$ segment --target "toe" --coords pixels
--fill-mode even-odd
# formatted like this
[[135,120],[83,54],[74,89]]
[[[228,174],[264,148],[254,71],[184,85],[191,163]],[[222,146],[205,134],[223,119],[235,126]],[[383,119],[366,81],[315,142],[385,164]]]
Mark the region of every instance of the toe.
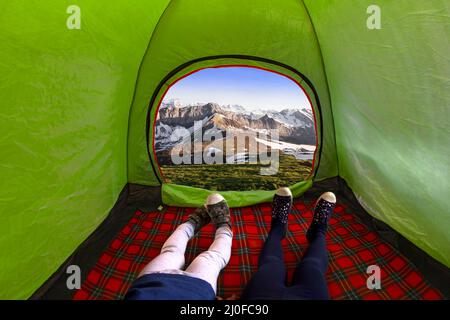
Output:
[[213,205],[218,203],[224,200],[224,197],[221,195],[216,193],[208,196],[206,204],[209,205]]
[[277,189],[276,194],[280,196],[292,196],[292,194],[289,188],[285,187],[282,187]]
[[332,203],[336,203],[336,197],[334,193],[332,192],[326,192],[322,194],[319,199],[323,199],[327,201],[328,202]]

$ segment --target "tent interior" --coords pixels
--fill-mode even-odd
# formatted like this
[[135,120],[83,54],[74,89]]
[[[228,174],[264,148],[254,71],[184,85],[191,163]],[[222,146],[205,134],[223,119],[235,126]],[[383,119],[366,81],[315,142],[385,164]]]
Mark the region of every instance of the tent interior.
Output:
[[[332,299],[441,299],[450,297],[450,211],[449,206],[450,76],[450,4],[447,0],[417,1],[358,0],[352,1],[324,0],[164,0],[121,2],[78,0],[75,12],[70,1],[40,2],[34,7],[19,1],[3,4],[0,16],[1,163],[0,168],[0,299],[121,299],[143,265],[157,255],[163,241],[177,225],[214,190],[210,188],[169,182],[159,168],[155,140],[159,112],[164,95],[175,83],[201,70],[239,66],[272,72],[296,82],[309,99],[314,116],[315,146],[310,172],[303,180],[288,184],[296,199],[285,246],[289,272],[306,249],[303,240],[315,197],[326,189],[337,193],[338,201],[328,243],[331,263],[327,278]],[[219,278],[218,294],[224,296],[238,294],[256,268],[258,253],[267,234],[270,201],[275,189],[256,188],[249,190],[218,190],[227,200],[238,223],[232,260]],[[367,267],[374,264],[382,267],[383,289],[375,291],[366,288]],[[188,247],[188,260],[207,247],[213,233],[207,228]],[[70,265],[81,267],[81,289],[68,289],[66,282]],[[374,3],[379,10],[380,27],[370,28]],[[78,14],[79,27],[70,27],[74,12]]]

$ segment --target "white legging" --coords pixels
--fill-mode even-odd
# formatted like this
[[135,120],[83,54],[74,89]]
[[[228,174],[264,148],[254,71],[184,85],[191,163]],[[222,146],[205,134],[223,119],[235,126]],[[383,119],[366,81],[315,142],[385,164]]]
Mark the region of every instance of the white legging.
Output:
[[215,293],[217,286],[217,279],[220,272],[228,263],[231,255],[232,235],[233,236],[232,232],[228,226],[220,227],[216,231],[214,240],[208,250],[203,252],[197,256],[187,268],[184,272],[182,269],[185,264],[185,252],[188,241],[194,236],[194,226],[189,222],[185,222],[179,226],[166,241],[162,247],[160,254],[151,261],[141,272],[139,276],[152,273],[174,273],[183,274],[202,279],[210,283]]

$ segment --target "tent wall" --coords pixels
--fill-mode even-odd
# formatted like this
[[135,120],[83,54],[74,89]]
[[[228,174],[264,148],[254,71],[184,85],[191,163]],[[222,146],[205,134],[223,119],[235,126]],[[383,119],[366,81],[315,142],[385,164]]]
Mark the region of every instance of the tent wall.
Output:
[[153,172],[147,151],[146,120],[151,97],[161,80],[182,64],[200,58],[222,55],[245,55],[268,59],[288,65],[305,75],[312,83],[320,98],[323,126],[322,156],[316,180],[340,175],[347,181],[367,210],[374,216],[384,221],[438,260],[450,267],[450,222],[448,182],[450,178],[449,87],[450,62],[448,58],[450,5],[447,0],[377,1],[382,10],[382,30],[367,30],[367,8],[373,0],[247,0],[159,0],[122,2],[78,0],[76,4],[81,8],[81,30],[67,30],[67,8],[72,2],[64,0],[56,2],[45,1],[9,2],[3,4],[0,15],[0,153],[0,298],[25,298],[30,296],[101,222],[114,204],[123,186],[128,182],[155,186],[160,184]]
[[0,123],[0,299],[26,298],[47,279],[76,248],[101,222],[114,204],[127,181],[127,140],[128,116],[139,66],[154,26],[168,1],[151,1],[151,6],[138,0],[124,5],[120,2],[80,0],[76,2],[81,9],[81,30],[69,30],[66,26],[66,8],[73,2],[65,1],[12,1],[3,3],[0,15],[0,94],[1,98]]
[[149,185],[159,185],[155,175],[149,174],[153,171],[147,151],[146,128],[146,119],[151,97],[161,80],[181,65],[196,59],[213,56],[230,55],[247,55],[276,61],[290,66],[302,73],[310,80],[318,93],[322,108],[323,130],[323,141],[320,167],[318,169],[317,180],[337,175],[336,157],[334,139],[334,132],[327,85],[319,49],[309,17],[302,2],[297,0],[284,0],[280,1],[260,0],[243,1],[233,0],[196,0],[190,1],[172,0],[160,20],[153,35],[142,64],[130,116],[128,172],[128,182]]
[[450,62],[448,49],[450,45],[450,4],[447,0],[419,1],[378,1],[381,9],[382,30],[370,30],[366,27],[367,9],[375,1],[369,0],[346,1],[336,0],[305,0],[316,30],[323,55],[330,88],[335,125],[339,168],[339,175],[345,179],[368,212],[385,222],[439,261],[450,267],[450,212],[448,204],[449,199],[450,119]]

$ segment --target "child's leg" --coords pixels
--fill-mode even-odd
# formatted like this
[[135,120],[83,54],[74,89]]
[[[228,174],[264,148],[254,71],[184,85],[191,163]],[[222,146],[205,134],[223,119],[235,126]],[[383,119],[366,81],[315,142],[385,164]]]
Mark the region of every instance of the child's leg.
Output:
[[186,272],[193,276],[204,280],[211,284],[212,288],[216,293],[217,283],[217,279],[220,272],[228,263],[231,255],[232,238],[233,234],[229,226],[223,226],[218,228],[215,234],[215,238],[208,250],[203,252],[195,258],[186,270]]
[[185,222],[177,227],[177,228],[168,239],[167,239],[162,248],[160,254],[144,267],[139,276],[155,272],[159,272],[170,269],[181,269],[185,263],[185,259],[184,255],[188,241],[194,236],[194,225],[190,222]]
[[205,225],[209,223],[211,219],[208,214],[206,206],[204,205],[198,208],[192,213],[189,216],[188,220],[179,226],[166,241],[163,246],[159,255],[153,259],[150,263],[146,265],[139,275],[140,276],[150,273],[159,272],[166,270],[178,270],[184,267],[185,261],[184,255],[188,241]]

